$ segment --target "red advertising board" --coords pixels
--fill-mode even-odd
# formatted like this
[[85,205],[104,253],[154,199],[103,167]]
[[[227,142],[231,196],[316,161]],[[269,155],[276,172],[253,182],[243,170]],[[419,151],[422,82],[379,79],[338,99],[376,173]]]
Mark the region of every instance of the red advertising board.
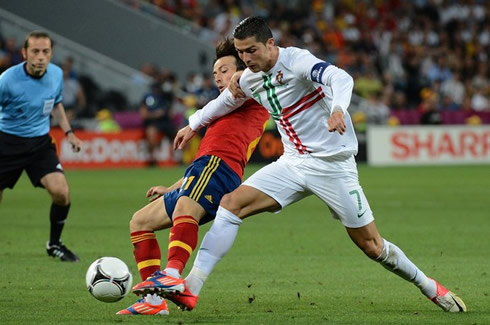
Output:
[[[52,129],[50,133],[53,138],[56,142],[59,158],[64,168],[85,168],[89,169],[104,168],[130,168],[146,166],[148,159],[148,154],[146,142],[144,138],[144,134],[142,130],[130,130],[118,133],[104,133],[81,131],[76,131],[76,136],[85,142],[81,152],[75,153],[71,150],[71,146],[61,129]],[[167,138],[163,138],[157,151],[157,156],[158,164],[162,166],[176,165],[180,158],[180,152],[174,152],[172,148],[172,144]]]

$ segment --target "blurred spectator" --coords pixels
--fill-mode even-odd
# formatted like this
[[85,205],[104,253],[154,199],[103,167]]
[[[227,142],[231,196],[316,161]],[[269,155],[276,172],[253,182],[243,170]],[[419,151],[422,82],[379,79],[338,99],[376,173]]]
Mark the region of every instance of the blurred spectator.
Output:
[[121,128],[119,124],[114,120],[112,114],[110,110],[106,108],[102,108],[104,109],[99,110],[96,115],[96,119],[98,123],[97,127],[97,131],[107,133],[111,133],[120,132]]
[[431,90],[426,88],[422,92],[422,103],[419,105],[418,110],[421,115],[420,119],[420,123],[425,125],[429,124],[436,125],[442,123],[442,116],[438,110],[437,103],[437,94]]
[[356,79],[354,86],[354,91],[358,93],[362,97],[367,98],[376,93],[382,92],[383,86],[381,82],[377,77],[375,72],[373,68],[368,69],[367,73],[362,75]]
[[453,97],[448,95],[443,95],[440,105],[441,110],[450,111],[456,111],[460,110],[462,105],[458,104],[454,101]]
[[24,61],[23,57],[22,57],[20,48],[17,44],[15,37],[10,37],[6,39],[5,47],[5,51],[9,57],[10,59],[10,66],[12,66],[20,63]]
[[65,60],[62,65],[63,70],[67,70],[68,72],[68,77],[72,79],[78,79],[78,75],[74,69],[73,68],[74,62],[74,58],[70,56],[69,56],[65,58]]
[[198,99],[198,103],[199,107],[202,107],[212,100],[219,96],[219,92],[218,88],[214,85],[214,81],[212,80],[208,74],[204,74],[202,79],[202,83],[200,88],[197,90],[195,94],[197,95]]
[[147,141],[149,153],[149,162],[150,166],[156,165],[157,159],[155,152],[160,143],[159,136],[159,132],[163,132],[164,136],[167,136],[172,142],[176,132],[176,128],[172,120],[172,112],[171,103],[166,99],[160,83],[154,83],[151,87],[150,92],[145,95],[139,108],[140,113],[143,120],[145,131],[145,136]]
[[68,58],[62,66],[63,74],[63,79],[64,85],[62,94],[63,98],[63,103],[67,117],[70,121],[78,117],[85,115],[83,112],[86,108],[87,103],[85,94],[83,89],[76,78],[72,68],[73,60]]
[[362,102],[360,105],[360,111],[364,113],[366,117],[367,124],[374,124],[385,125],[390,115],[390,109],[382,102],[381,97],[382,94],[380,90],[369,94],[367,100]]
[[488,98],[488,90],[485,90],[481,87],[475,87],[474,89],[474,93],[472,97],[471,104],[473,110],[478,111],[490,111],[490,102]]
[[458,106],[462,104],[465,94],[465,88],[463,84],[460,79],[460,73],[457,71],[455,71],[450,78],[444,81],[441,85],[441,93],[443,97],[448,97]]
[[9,67],[11,66],[10,63],[10,57],[5,49],[5,43],[4,39],[3,39],[0,34],[0,74],[4,71]]

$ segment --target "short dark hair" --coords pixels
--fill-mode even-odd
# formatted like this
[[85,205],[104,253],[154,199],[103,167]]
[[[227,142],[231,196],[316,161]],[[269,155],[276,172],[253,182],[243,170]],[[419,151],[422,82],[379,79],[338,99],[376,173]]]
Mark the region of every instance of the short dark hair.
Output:
[[258,42],[265,44],[269,39],[273,37],[272,33],[269,27],[265,21],[261,18],[256,16],[250,16],[241,21],[235,28],[233,32],[233,37],[242,40],[254,36]]
[[219,42],[219,43],[216,48],[216,53],[215,62],[219,59],[226,56],[232,56],[235,58],[236,62],[236,66],[238,71],[245,70],[246,66],[242,60],[240,59],[233,42],[233,38],[226,38]]
[[47,38],[50,40],[51,44],[51,48],[55,47],[54,46],[54,42],[53,40],[47,32],[41,31],[31,31],[26,37],[24,43],[24,49],[28,50],[27,49],[29,44],[28,43],[29,38]]

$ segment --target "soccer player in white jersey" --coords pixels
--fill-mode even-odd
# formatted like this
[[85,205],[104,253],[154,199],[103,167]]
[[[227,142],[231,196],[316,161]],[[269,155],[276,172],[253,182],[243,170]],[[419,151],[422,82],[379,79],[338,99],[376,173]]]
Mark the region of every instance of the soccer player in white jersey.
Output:
[[[254,98],[268,110],[275,121],[284,145],[284,154],[276,161],[260,169],[235,190],[222,198],[214,223],[204,238],[190,274],[183,281],[186,289],[180,293],[166,292],[157,285],[149,286],[150,280],[137,285],[132,290],[137,293],[157,291],[188,311],[194,308],[201,288],[218,261],[229,251],[244,218],[265,211],[275,212],[312,194],[321,199],[329,208],[333,216],[342,222],[354,243],[369,257],[402,278],[416,285],[422,293],[445,311],[454,312],[464,312],[467,308],[461,299],[434,280],[428,277],[410,261],[400,248],[381,237],[376,227],[371,209],[360,185],[354,156],[357,152],[357,141],[347,109],[350,103],[353,84],[351,76],[341,69],[319,59],[306,50],[293,47],[281,48],[275,45],[270,29],[262,18],[250,17],[242,21],[234,30],[234,43],[240,57],[248,67],[239,78],[239,86],[245,97]],[[240,106],[244,101],[236,91],[234,97],[230,91],[225,91],[219,97],[191,116],[189,125],[178,133],[175,144],[181,149],[200,127]]]

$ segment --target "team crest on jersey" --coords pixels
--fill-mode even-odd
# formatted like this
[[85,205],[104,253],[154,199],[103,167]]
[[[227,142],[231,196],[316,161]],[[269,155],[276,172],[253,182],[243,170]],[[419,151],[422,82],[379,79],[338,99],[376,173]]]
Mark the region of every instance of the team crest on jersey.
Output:
[[276,73],[276,78],[275,78],[278,83],[282,85],[283,85],[283,74],[281,70],[278,70],[277,75]]

